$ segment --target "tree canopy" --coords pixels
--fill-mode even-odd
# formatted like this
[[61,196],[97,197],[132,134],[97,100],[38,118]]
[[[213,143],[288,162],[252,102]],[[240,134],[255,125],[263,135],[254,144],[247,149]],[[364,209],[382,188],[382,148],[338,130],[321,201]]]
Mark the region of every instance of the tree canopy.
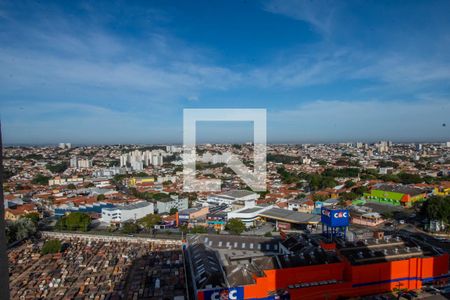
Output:
[[154,228],[154,225],[159,224],[157,223],[161,222],[161,218],[159,215],[155,214],[149,214],[144,217],[138,220],[138,223],[144,227],[144,228],[149,230]]
[[450,222],[450,196],[445,197],[433,196],[423,203],[421,211],[428,219],[433,220],[437,220],[442,221],[448,225]]
[[32,180],[31,182],[34,184],[43,185],[48,185],[48,184],[50,177],[45,176],[41,174],[37,174]]
[[29,218],[24,217],[16,221],[7,221],[5,231],[7,239],[7,243],[12,243],[16,241],[20,241],[29,237],[35,234],[37,230],[36,224]]
[[53,173],[61,173],[65,171],[68,167],[68,166],[67,162],[60,162],[62,163],[52,164],[48,164],[47,163],[46,168]]
[[136,223],[132,222],[124,222],[122,226],[122,232],[126,234],[133,234],[138,232],[139,231],[139,227]]
[[36,226],[38,222],[40,218],[40,217],[39,213],[35,212],[31,212],[29,213],[24,215],[22,218],[27,218],[31,220]]
[[91,223],[91,219],[89,215],[85,213],[79,212],[72,212],[67,215],[59,219],[56,225],[56,228],[61,229],[69,230],[73,230],[88,231]]
[[61,241],[55,239],[53,240],[49,240],[45,242],[42,248],[41,252],[43,255],[48,254],[52,254],[60,252],[61,250],[62,244],[61,246]]
[[245,229],[245,225],[241,220],[237,219],[231,219],[227,222],[226,226],[226,230],[233,234],[240,235]]

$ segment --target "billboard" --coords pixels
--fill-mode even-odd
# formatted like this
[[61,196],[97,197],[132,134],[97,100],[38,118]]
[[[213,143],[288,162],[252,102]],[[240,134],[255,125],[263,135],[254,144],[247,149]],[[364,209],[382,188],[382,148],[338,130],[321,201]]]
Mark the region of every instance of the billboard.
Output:
[[348,226],[349,224],[349,211],[345,209],[330,209],[323,207],[322,206],[321,215],[321,222],[330,227],[335,227]]
[[242,287],[235,287],[233,288],[221,288],[212,290],[200,291],[198,294],[198,299],[201,300],[237,300],[244,299],[244,288]]

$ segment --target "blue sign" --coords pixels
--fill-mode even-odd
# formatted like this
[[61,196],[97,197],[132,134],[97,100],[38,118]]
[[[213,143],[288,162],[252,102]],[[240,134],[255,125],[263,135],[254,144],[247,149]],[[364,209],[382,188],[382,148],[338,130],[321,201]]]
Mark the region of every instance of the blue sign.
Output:
[[233,288],[225,288],[212,290],[208,290],[203,292],[203,300],[237,300],[244,299],[244,288],[242,287],[237,287]]
[[321,215],[321,222],[330,227],[335,227],[348,226],[349,224],[349,211],[345,209],[330,209],[323,207],[322,206]]

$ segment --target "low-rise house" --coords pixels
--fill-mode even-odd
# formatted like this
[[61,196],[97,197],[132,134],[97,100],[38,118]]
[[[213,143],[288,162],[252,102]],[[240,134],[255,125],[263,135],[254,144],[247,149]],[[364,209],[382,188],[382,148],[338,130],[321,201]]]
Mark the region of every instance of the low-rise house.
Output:
[[5,219],[7,220],[16,221],[25,215],[29,214],[30,213],[38,213],[38,211],[36,205],[32,203],[27,203],[25,204],[16,206],[13,208],[6,208],[5,211]]
[[304,199],[296,199],[290,200],[286,203],[288,203],[288,207],[287,207],[289,210],[303,212],[308,213],[312,213],[314,209],[314,201],[310,200],[312,199],[302,198]]
[[439,196],[446,196],[450,195],[450,181],[444,181],[440,182],[439,186],[435,187],[433,191],[433,194]]

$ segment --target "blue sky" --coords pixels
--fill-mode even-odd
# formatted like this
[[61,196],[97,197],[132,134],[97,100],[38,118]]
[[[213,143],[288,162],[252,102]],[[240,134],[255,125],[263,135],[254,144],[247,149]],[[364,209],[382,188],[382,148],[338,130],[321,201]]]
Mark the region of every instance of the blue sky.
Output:
[[[82,144],[119,143],[182,143],[182,108],[266,108],[268,115],[268,141],[274,143],[325,142],[390,139],[396,141],[445,141],[450,139],[450,1],[315,1],[269,0],[265,1],[147,1],[128,3],[124,1],[49,2],[43,1],[0,1],[0,109],[5,143],[49,144],[63,141]],[[249,124],[222,126],[206,124],[200,131],[199,142],[244,142],[252,136]]]

